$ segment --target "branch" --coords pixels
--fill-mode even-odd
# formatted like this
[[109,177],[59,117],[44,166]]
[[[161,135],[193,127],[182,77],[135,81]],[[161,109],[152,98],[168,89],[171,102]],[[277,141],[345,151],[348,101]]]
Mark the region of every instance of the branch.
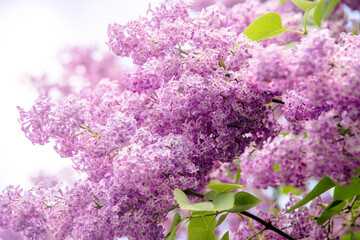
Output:
[[198,193],[190,189],[186,189],[184,192],[186,195],[190,195],[195,196],[200,198],[204,198],[204,195],[200,193]]
[[287,239],[291,240],[295,240],[295,238],[294,238],[277,228],[278,227],[273,226],[271,222],[267,222],[264,220],[246,211],[245,211],[240,212],[240,213],[250,218],[251,218],[265,226],[266,229],[271,230],[286,238]]
[[280,99],[273,98],[272,101],[272,102],[276,103],[285,104],[285,102],[284,102]]
[[[265,229],[266,230],[270,230],[275,232],[289,240],[297,240],[286,233],[274,226],[270,221],[268,222],[246,211],[242,211],[241,214],[253,219],[263,225],[264,225]],[[190,195],[202,198],[204,197],[204,195],[200,193],[198,193],[190,189],[187,189],[183,192],[187,195]]]
[[183,50],[179,47],[175,47],[175,49],[179,51],[179,53],[185,54],[186,55],[190,55],[188,53]]

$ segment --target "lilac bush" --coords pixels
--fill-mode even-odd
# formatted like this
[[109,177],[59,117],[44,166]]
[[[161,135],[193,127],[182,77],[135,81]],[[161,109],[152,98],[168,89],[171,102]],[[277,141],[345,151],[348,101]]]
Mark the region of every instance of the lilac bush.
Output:
[[[80,64],[87,70],[80,75],[87,83],[81,91],[75,91],[69,84],[61,101],[52,100],[46,89],[50,87],[44,79],[35,81],[38,87],[46,90],[29,110],[18,107],[20,114],[19,120],[26,137],[34,144],[53,144],[56,152],[62,157],[71,159],[75,170],[88,176],[69,186],[60,184],[48,188],[40,184],[26,191],[14,186],[7,187],[0,196],[0,228],[18,231],[24,239],[115,239],[121,237],[132,239],[173,239],[187,226],[188,239],[285,239],[356,239],[357,234],[360,187],[359,173],[360,159],[360,37],[345,27],[346,17],[342,12],[345,4],[354,9],[359,9],[360,3],[333,0],[313,2],[302,0],[283,1],[273,0],[264,1],[252,0],[216,2],[212,7],[200,0],[193,4],[184,0],[168,1],[148,10],[147,15],[123,25],[115,23],[108,26],[108,47],[115,56],[131,58],[135,67],[132,71],[120,73],[121,68],[114,56],[105,55],[99,62],[92,58],[92,51],[75,48],[70,51],[71,60],[64,63],[65,73],[61,79],[70,84]],[[259,189],[274,188],[280,193],[284,185],[307,194],[300,200],[292,196],[284,209],[279,209],[275,198],[263,195]],[[224,221],[228,222],[231,228],[222,236],[214,229]],[[310,193],[305,188],[311,178],[320,182]],[[323,198],[318,195],[335,188],[333,197]],[[164,223],[170,215],[174,217],[171,227]],[[265,198],[274,203],[275,207],[271,209],[265,203]]]

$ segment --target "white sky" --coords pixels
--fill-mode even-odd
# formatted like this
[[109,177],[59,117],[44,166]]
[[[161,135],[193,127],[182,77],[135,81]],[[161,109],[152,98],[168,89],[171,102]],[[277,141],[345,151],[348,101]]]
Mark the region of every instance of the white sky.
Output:
[[62,167],[71,166],[71,159],[61,159],[53,150],[51,145],[43,146],[33,146],[29,140],[25,137],[17,120],[19,116],[16,106],[18,105],[28,109],[37,97],[37,93],[28,85],[21,82],[27,74],[38,74],[50,70],[56,64],[55,57],[61,47],[80,44],[95,45],[107,50],[105,43],[107,39],[106,32],[108,24],[113,22],[124,23],[131,19],[135,19],[140,15],[145,14],[149,3],[155,6],[161,0],[133,0],[129,1],[121,0],[78,0],[74,1],[68,0],[55,1],[37,0],[0,0],[0,81],[1,85],[0,104],[0,193],[8,184],[20,185],[26,189],[30,187],[29,177],[42,170],[55,175]]

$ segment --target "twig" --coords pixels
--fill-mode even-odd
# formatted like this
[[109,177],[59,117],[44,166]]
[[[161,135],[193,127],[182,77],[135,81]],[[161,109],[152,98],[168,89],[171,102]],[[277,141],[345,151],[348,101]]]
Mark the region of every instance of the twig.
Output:
[[272,101],[272,102],[276,103],[285,104],[285,102],[284,102],[280,99],[273,98]]

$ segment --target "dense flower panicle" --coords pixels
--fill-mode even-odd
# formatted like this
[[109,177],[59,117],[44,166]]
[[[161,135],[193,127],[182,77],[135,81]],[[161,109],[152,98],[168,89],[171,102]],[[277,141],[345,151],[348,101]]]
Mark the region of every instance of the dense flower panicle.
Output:
[[321,106],[317,106],[312,104],[310,100],[308,99],[303,91],[298,91],[290,90],[285,93],[282,97],[282,99],[285,103],[282,109],[284,115],[288,121],[293,122],[315,119],[319,117],[321,113],[330,110],[331,106],[325,103]]
[[61,76],[54,83],[45,73],[41,76],[30,76],[29,79],[31,83],[35,86],[40,94],[53,98],[60,99],[67,96],[72,93],[78,93],[82,88],[86,87],[92,89],[104,78],[109,78],[113,80],[117,80],[121,86],[121,78],[122,68],[117,58],[111,54],[105,53],[94,47],[82,47],[76,46],[67,48],[66,48],[60,52],[58,61],[62,71]]
[[[244,182],[253,175],[253,185],[260,188],[265,188],[268,186],[275,186],[283,184],[297,186],[303,186],[310,177],[321,177],[325,175],[330,177],[338,182],[346,183],[347,179],[351,177],[351,173],[360,164],[359,137],[359,121],[352,121],[348,119],[342,119],[331,110],[317,119],[307,122],[305,128],[307,137],[290,135],[284,136],[280,135],[271,142],[265,145],[262,150],[253,152],[249,148],[242,156],[241,168]],[[346,122],[346,126],[342,126],[342,122]]]
[[242,172],[241,177],[246,183],[249,179],[253,179],[252,185],[258,188],[266,188],[269,186],[277,186],[282,184],[295,186],[296,187],[304,186],[306,180],[309,176],[309,171],[307,163],[304,159],[306,153],[304,148],[303,139],[298,138],[294,138],[290,135],[284,137],[279,136],[271,142],[265,145],[261,151],[259,152],[248,149],[246,151],[242,156],[241,166]]
[[339,40],[340,49],[336,54],[336,60],[334,63],[333,78],[327,84],[328,87],[331,87],[331,94],[332,98],[331,100],[335,107],[340,112],[344,111],[347,112],[349,117],[353,120],[359,119],[360,113],[360,91],[359,87],[360,79],[359,75],[360,67],[360,51],[359,47],[360,41],[360,35],[342,34]]
[[[153,106],[154,110],[151,114],[156,114],[150,117],[157,120],[153,123],[154,131],[161,135],[165,135],[171,132],[176,133],[180,133],[184,135],[197,146],[196,155],[205,156],[222,161],[231,161],[233,157],[243,151],[246,146],[253,142],[260,145],[265,138],[278,134],[271,129],[276,125],[264,104],[271,102],[271,96],[265,94],[260,92],[253,86],[234,82],[218,81],[217,78],[205,80],[199,76],[195,77],[188,76],[181,81],[181,86],[171,82],[162,88],[163,92],[158,93],[158,104]],[[267,121],[263,121],[264,117]]]
[[296,81],[292,80],[296,71],[294,62],[293,51],[289,50],[284,50],[283,46],[271,45],[267,47],[260,46],[252,50],[252,59],[250,63],[249,70],[249,78],[251,78],[251,81],[256,82],[260,89],[273,92],[276,95],[281,95],[285,90],[290,89],[294,89],[296,85]]
[[22,107],[18,107],[20,114],[20,118],[19,120],[22,126],[22,131],[25,132],[25,136],[33,143],[36,143],[42,145],[49,142],[50,135],[49,128],[50,124],[55,121],[53,114],[54,109],[55,105],[50,99],[44,96],[40,96],[35,102],[35,103],[30,110],[26,112]]
[[[360,57],[358,45],[359,45],[359,36],[354,36],[350,34],[342,34],[338,44],[329,35],[329,31],[323,30],[321,31],[314,31],[306,38],[302,39],[300,44],[296,46],[293,50],[282,50],[280,46],[271,45],[264,48],[260,46],[252,50],[253,61],[250,61],[249,74],[250,78],[257,82],[259,88],[273,92],[276,95],[282,95],[285,103],[284,109],[285,115],[291,122],[297,119],[307,120],[315,118],[323,112],[327,111],[331,108],[335,109],[339,112],[347,112],[352,114],[351,119],[357,119],[359,115],[358,79]],[[301,97],[302,104],[299,99],[293,99],[300,96],[294,92],[301,93],[305,98]]]
[[[339,45],[335,43],[335,39],[331,38],[328,30],[314,31],[307,37],[301,40],[300,44],[296,45],[294,49],[290,49],[286,50],[283,46],[273,45],[255,48],[251,52],[253,57],[249,69],[249,75],[253,81],[256,81],[261,89],[270,91],[277,95],[281,95],[287,90],[305,90],[313,104],[323,104],[324,100],[329,100],[330,89],[324,86],[332,77],[332,67],[335,60],[334,55],[339,49]],[[319,87],[316,88],[312,87],[315,85]]]
[[154,11],[150,11],[152,15],[148,17],[150,18],[142,17],[138,19],[140,20],[130,21],[127,25],[123,26],[116,24],[109,25],[108,32],[109,40],[108,45],[112,52],[119,56],[131,57],[134,63],[140,65],[145,63],[150,59],[155,58],[160,59],[166,56],[167,52],[172,49],[178,44],[183,44],[185,39],[190,38],[190,33],[188,29],[183,26],[188,26],[191,30],[191,24],[187,21],[189,16],[189,4],[184,1],[178,1],[169,7],[164,3]]
[[[296,80],[300,84],[304,84],[310,91],[314,89],[314,85],[318,86],[319,90],[324,94],[321,99],[326,99],[326,93],[327,89],[322,88],[322,83],[327,81],[330,76],[329,72],[330,72],[333,61],[333,57],[339,46],[335,43],[335,39],[330,37],[330,32],[327,30],[323,30],[319,31],[314,31],[306,38],[302,39],[301,43],[297,46],[295,55],[297,68],[296,69]],[[312,98],[313,102],[319,99]]]
[[[168,55],[161,56],[161,53],[150,58],[157,58],[158,62],[147,59],[144,67],[139,67],[134,74],[129,75],[130,83],[129,90],[136,92],[147,92],[149,97],[144,99],[146,108],[152,108],[149,110],[140,108],[134,116],[136,120],[145,119],[137,123],[149,125],[153,131],[163,136],[170,133],[185,134],[196,146],[194,154],[198,162],[203,158],[208,164],[202,165],[205,173],[212,164],[214,158],[223,161],[230,161],[237,154],[243,151],[245,146],[254,141],[258,144],[276,133],[268,128],[276,123],[270,119],[263,123],[269,112],[264,105],[271,101],[271,96],[263,93],[250,84],[236,83],[244,79],[244,74],[234,72],[246,68],[249,56],[248,50],[256,44],[250,42],[242,35],[237,37],[227,29],[219,29],[224,18],[217,8],[210,7],[200,12],[196,19],[192,19],[192,25],[186,27],[192,36],[187,41],[184,50],[179,46],[175,55],[172,46],[168,46]],[[109,36],[111,45],[122,40],[121,33],[111,32]],[[177,69],[161,68],[161,61],[165,61],[165,64],[175,62]],[[119,46],[112,51],[124,51]],[[129,25],[128,28],[136,32],[133,25]],[[170,15],[162,20],[168,21]],[[255,115],[251,113],[252,109],[256,111]],[[150,115],[147,120],[144,115]],[[219,66],[220,61],[223,65]]]
[[125,76],[124,82],[126,89],[135,92],[145,92],[148,90],[155,90],[159,88],[160,88],[162,80],[161,76],[162,75],[158,74],[159,69],[161,71],[158,66],[158,62],[151,62],[150,64],[149,62],[149,67],[138,67],[136,71],[132,73],[127,73]]
[[[40,186],[21,194],[21,190],[9,187],[1,196],[1,220],[2,228],[10,228],[20,232],[29,239],[45,239],[47,235],[52,235],[59,239],[64,239],[67,235],[77,239],[112,239],[116,236],[127,236],[136,239],[160,239],[164,229],[156,224],[166,218],[168,209],[177,204],[171,196],[174,188],[188,189],[189,188],[196,189],[198,184],[197,177],[198,168],[189,159],[188,143],[180,136],[170,135],[163,138],[159,137],[155,143],[154,140],[137,142],[122,150],[114,159],[114,171],[99,182],[79,181],[72,188],[68,188],[64,191],[58,186],[46,190]],[[143,138],[152,135],[142,133]],[[18,222],[19,217],[23,217],[23,221]]]
[[341,115],[340,119],[334,112],[330,112],[320,117],[318,121],[312,121],[307,123],[309,137],[307,143],[310,147],[310,151],[308,153],[309,162],[314,170],[313,171],[314,176],[319,176],[326,175],[339,182],[346,183],[346,180],[351,177],[351,171],[355,170],[360,163],[360,155],[358,141],[359,143],[359,121],[358,119],[354,121],[345,115]]
[[[202,191],[213,173],[223,175],[224,167],[233,172],[237,170],[238,162],[233,159],[241,158],[241,184],[252,180],[254,187],[263,188],[285,184],[297,187],[304,186],[308,178],[328,176],[343,184],[360,163],[359,79],[360,63],[359,36],[344,35],[336,42],[332,30],[311,31],[305,36],[290,34],[267,40],[262,44],[251,41],[241,33],[254,20],[263,13],[276,10],[286,17],[284,24],[294,29],[301,22],[301,14],[287,3],[278,6],[278,1],[240,1],[234,5],[228,1],[191,13],[191,5],[184,0],[166,2],[154,9],[149,9],[147,17],[142,17],[125,25],[113,24],[108,27],[109,49],[118,56],[131,57],[135,65],[134,71],[123,75],[125,91],[117,79],[118,67],[114,57],[98,58],[90,51],[73,48],[70,59],[64,60],[65,78],[70,81],[73,75],[83,77],[90,85],[70,95],[56,106],[47,97],[41,96],[28,112],[19,107],[21,125],[26,136],[35,144],[46,144],[52,139],[60,156],[71,158],[77,171],[86,173],[88,177],[63,190],[60,185],[48,189],[38,186],[22,194],[19,188],[8,187],[0,197],[0,228],[18,230],[26,239],[44,239],[50,236],[59,239],[112,239],[123,236],[132,239],[163,239],[165,230],[161,225],[170,209],[176,205],[173,195],[174,188]],[[310,216],[321,214],[316,204],[287,215],[279,214],[276,218],[268,213],[257,213],[296,238],[324,238],[324,229],[313,224]],[[233,231],[236,239],[245,239],[255,233],[243,220]],[[292,41],[301,41],[293,49],[285,49],[284,45]],[[276,113],[281,110],[284,114],[284,123],[278,124]],[[275,233],[266,231],[266,239],[280,239]],[[261,226],[256,224],[255,229],[262,230]],[[222,182],[230,182],[222,177]]]
[[89,175],[98,179],[102,177],[108,170],[109,160],[116,150],[126,145],[136,130],[136,121],[130,116],[117,111],[118,99],[117,95],[119,91],[117,85],[108,81],[102,81],[95,90],[91,91],[83,90],[79,96],[74,95],[69,97],[56,110],[48,98],[41,97],[31,111],[26,112],[20,108],[20,121],[23,126],[23,130],[28,138],[35,144],[43,144],[49,141],[49,139],[54,139],[56,144],[54,147],[61,157],[72,157],[77,170],[86,171]]

